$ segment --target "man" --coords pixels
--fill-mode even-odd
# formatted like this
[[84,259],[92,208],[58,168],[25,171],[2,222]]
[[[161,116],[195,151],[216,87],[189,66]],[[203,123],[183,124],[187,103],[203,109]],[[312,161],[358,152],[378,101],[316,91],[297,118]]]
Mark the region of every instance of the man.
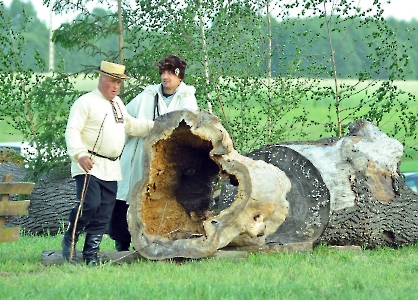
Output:
[[95,265],[99,264],[97,255],[102,238],[106,230],[116,200],[117,183],[122,177],[119,157],[124,146],[125,134],[145,137],[154,125],[152,120],[132,118],[128,113],[121,99],[117,96],[123,79],[129,78],[125,73],[125,66],[109,62],[103,61],[100,67],[94,71],[99,74],[98,88],[78,98],[71,107],[65,134],[68,153],[71,158],[71,173],[76,181],[77,196],[80,201],[71,211],[69,217],[69,226],[63,237],[62,244],[62,252],[65,259],[71,262],[75,261],[75,246],[80,234],[84,230],[86,234],[83,250],[83,258],[88,265]]
[[[153,120],[159,116],[172,111],[188,109],[194,111],[198,109],[197,102],[195,96],[195,87],[186,85],[183,81],[186,67],[186,62],[178,56],[172,55],[168,55],[155,65],[158,66],[161,79],[161,84],[157,84],[148,86],[127,105],[127,109],[130,114],[135,117],[141,119]],[[125,146],[121,159],[123,178],[118,184],[117,200],[112,215],[109,225],[109,236],[115,240],[115,248],[119,251],[125,251],[129,250],[131,240],[131,236],[128,229],[127,218],[127,212],[129,204],[126,202],[130,192],[133,187],[142,177],[143,161],[142,162],[144,137],[137,137],[129,140]]]

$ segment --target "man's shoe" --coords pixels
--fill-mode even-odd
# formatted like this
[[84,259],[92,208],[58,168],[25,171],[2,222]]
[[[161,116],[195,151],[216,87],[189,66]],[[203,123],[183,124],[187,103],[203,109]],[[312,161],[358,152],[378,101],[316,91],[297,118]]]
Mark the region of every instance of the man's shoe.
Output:
[[98,253],[100,249],[100,245],[103,235],[104,234],[95,234],[97,235],[87,233],[86,236],[83,251],[83,259],[88,266],[96,266],[100,264],[99,258],[98,257]]
[[116,239],[115,243],[115,247],[117,251],[129,251],[130,243],[131,242],[125,242],[117,241]]
[[64,234],[62,241],[62,255],[67,262],[74,263],[76,262],[76,244],[78,240],[81,233],[81,231],[75,232],[74,241],[74,243],[72,238],[73,230],[73,226],[70,225],[66,232]]

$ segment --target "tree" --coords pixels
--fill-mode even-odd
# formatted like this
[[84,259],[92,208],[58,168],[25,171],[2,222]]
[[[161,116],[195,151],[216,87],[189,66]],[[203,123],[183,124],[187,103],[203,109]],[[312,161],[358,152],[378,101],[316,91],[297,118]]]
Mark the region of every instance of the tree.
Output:
[[[60,163],[64,160],[65,148],[64,136],[65,124],[68,114],[71,97],[76,95],[69,77],[62,73],[52,77],[47,76],[41,73],[35,73],[34,69],[27,66],[26,52],[28,43],[27,26],[31,25],[29,18],[24,7],[18,20],[16,14],[13,20],[7,14],[0,3],[0,40],[3,48],[0,57],[0,96],[2,100],[0,104],[0,120],[7,122],[22,133],[24,140],[29,142],[36,150],[30,157],[28,162],[33,180],[38,178],[36,174],[41,174],[55,165]],[[36,49],[33,58],[38,70],[45,70],[47,64]],[[29,13],[34,9],[30,6]]]
[[[224,3],[205,0],[194,1],[186,0],[180,6],[175,0],[157,1],[141,0],[134,2],[120,1],[120,14],[116,11],[113,1],[103,1],[109,9],[97,8],[90,12],[85,5],[93,1],[64,1],[53,2],[54,11],[61,12],[78,9],[82,12],[76,20],[62,26],[54,32],[54,41],[59,46],[72,51],[81,50],[91,57],[77,69],[77,73],[89,72],[103,59],[118,62],[122,58],[134,80],[127,83],[121,96],[128,102],[147,84],[159,81],[153,62],[170,53],[175,53],[185,58],[188,63],[186,82],[196,86],[200,106],[220,116],[225,127],[231,134],[237,149],[244,154],[261,146],[281,140],[312,139],[315,131],[322,135],[343,135],[352,121],[364,117],[381,127],[386,133],[399,139],[406,145],[415,138],[415,114],[406,110],[416,98],[412,95],[406,95],[396,87],[395,80],[404,78],[409,62],[409,53],[413,32],[402,32],[403,44],[397,43],[397,31],[382,16],[381,0],[363,11],[353,4],[344,2],[334,6],[331,1],[307,1],[288,4],[281,1],[231,1]],[[313,102],[328,111],[328,119],[318,119],[314,114],[303,109],[305,101]],[[122,33],[124,44],[122,57],[119,41]],[[61,70],[66,70],[68,63],[63,60]],[[358,94],[363,95],[361,100],[354,102]],[[364,65],[352,69],[359,61]],[[50,0],[44,0],[45,4],[52,4]],[[66,99],[73,99],[77,92]],[[293,17],[297,11],[299,17]]]

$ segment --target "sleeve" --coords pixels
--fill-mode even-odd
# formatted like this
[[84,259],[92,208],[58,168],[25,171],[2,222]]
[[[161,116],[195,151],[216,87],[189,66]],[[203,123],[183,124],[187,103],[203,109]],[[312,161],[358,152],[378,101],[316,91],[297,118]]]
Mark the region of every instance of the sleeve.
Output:
[[133,136],[142,137],[146,137],[154,126],[154,121],[143,118],[139,119],[140,118],[135,118],[128,114],[127,113],[125,128],[125,134]]
[[141,111],[146,108],[143,102],[146,98],[144,92],[139,94],[126,105],[127,114],[125,130],[125,134],[127,135],[126,140],[128,141],[130,138],[130,136],[134,136],[143,138],[147,136],[152,128],[153,128],[154,122],[146,118]]
[[133,117],[138,117],[138,103],[140,103],[142,97],[142,93],[140,93],[127,104],[126,107],[128,114],[129,114]]
[[65,137],[67,148],[68,153],[70,157],[73,161],[78,162],[79,158],[88,154],[87,150],[82,141],[81,133],[84,127],[89,114],[88,109],[83,103],[84,102],[79,99],[71,107],[66,129],[65,133]]

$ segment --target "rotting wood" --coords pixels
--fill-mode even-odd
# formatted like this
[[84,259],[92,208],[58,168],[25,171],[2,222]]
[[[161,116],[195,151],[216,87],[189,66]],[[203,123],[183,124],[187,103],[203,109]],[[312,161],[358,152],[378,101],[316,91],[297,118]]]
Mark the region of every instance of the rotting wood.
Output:
[[[302,201],[306,199],[306,203],[301,202],[297,205],[291,201],[289,213],[284,223],[271,235],[266,239],[266,243],[276,242],[277,233],[294,241],[312,241],[316,244],[335,245],[361,245],[368,248],[387,246],[396,247],[417,243],[418,237],[418,195],[406,186],[398,170],[402,148],[396,140],[388,138],[376,128],[362,120],[350,124],[350,133],[344,138],[329,138],[317,141],[307,141],[285,142],[274,145],[268,145],[251,153],[253,160],[260,159],[285,171],[292,184],[292,190],[288,193],[288,197],[293,193]],[[41,224],[53,213],[49,210],[43,215],[44,207],[40,205],[45,202],[46,206],[58,210],[71,200],[62,198],[61,206],[46,202],[61,197],[54,192],[63,193],[62,189],[69,187],[68,195],[75,194],[74,188],[70,186],[71,182],[59,183],[51,181],[48,188],[39,188],[39,217],[30,222],[35,226]],[[201,237],[200,233],[173,230],[166,232],[178,238],[192,239]],[[311,190],[319,193],[309,194],[310,189],[297,189],[301,186],[306,187],[308,182],[311,188],[320,182],[319,190]],[[223,148],[219,147],[212,151],[217,155],[222,155]],[[175,190],[176,194],[185,197],[184,190]],[[291,215],[297,216],[297,223],[291,223]],[[236,183],[237,178],[229,176],[232,182]],[[156,193],[157,198],[165,195]],[[202,142],[203,149],[208,145]],[[318,228],[310,226],[319,224]],[[332,195],[325,196],[331,191]],[[283,164],[276,164],[279,160]],[[286,168],[291,169],[289,174]],[[363,147],[367,150],[365,155]],[[311,173],[316,170],[317,174]],[[314,200],[319,196],[318,201]]]
[[[293,149],[279,145],[271,145],[260,148],[246,155],[254,160],[262,160],[277,167],[282,170],[291,181],[291,189],[285,197],[289,203],[289,212],[283,224],[272,234],[266,238],[266,244],[272,243],[277,244],[289,244],[309,242],[314,242],[321,236],[328,223],[330,212],[330,193],[319,171],[311,161]],[[227,181],[223,186],[219,200],[219,206],[222,210],[228,208],[235,200],[237,191],[237,187]]]
[[[312,241],[317,244],[344,246],[359,246],[369,249],[381,247],[396,247],[415,244],[418,240],[418,196],[405,183],[399,170],[403,153],[403,146],[399,141],[386,135],[378,127],[362,118],[349,125],[349,134],[340,138],[328,138],[316,141],[305,141],[285,142],[274,145],[267,145],[247,155],[253,159],[261,159],[284,170],[293,185],[288,197],[290,205],[289,216],[276,232],[268,238],[267,242],[283,243],[290,239]],[[311,188],[304,189],[312,181]],[[296,207],[296,213],[291,209]]]
[[[178,257],[189,258],[197,258],[208,257],[218,250],[230,244],[237,245],[263,245],[267,237],[276,231],[286,218],[289,208],[286,196],[291,186],[289,179],[279,168],[260,160],[256,161],[241,155],[233,148],[231,139],[218,118],[202,110],[196,113],[185,110],[172,112],[156,119],[152,130],[144,142],[144,167],[141,181],[136,184],[129,197],[128,222],[134,248],[144,257],[155,260]],[[238,188],[236,200],[231,207],[218,212],[212,207],[213,201],[210,187],[217,176],[234,178]]]

